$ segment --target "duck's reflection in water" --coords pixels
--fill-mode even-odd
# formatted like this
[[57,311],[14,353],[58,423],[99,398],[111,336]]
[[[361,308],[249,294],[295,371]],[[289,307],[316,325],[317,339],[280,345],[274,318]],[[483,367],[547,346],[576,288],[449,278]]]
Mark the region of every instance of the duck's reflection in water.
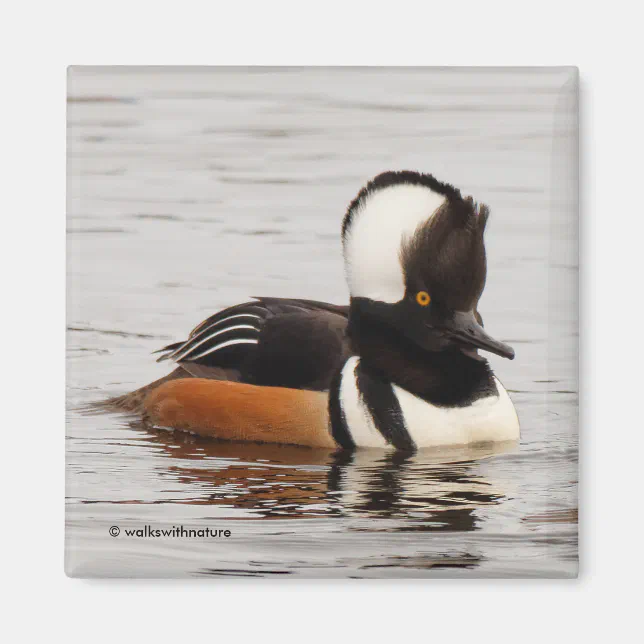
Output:
[[332,452],[285,446],[215,442],[187,435],[146,430],[151,440],[173,461],[167,468],[167,474],[189,487],[188,494],[181,499],[185,503],[217,505],[246,511],[239,518],[283,518],[343,517],[406,519],[414,520],[400,522],[399,530],[469,531],[477,529],[476,509],[500,503],[504,497],[503,490],[480,471],[479,460],[516,448],[516,443],[494,444],[407,454],[377,450],[360,450],[353,452]]
[[[477,471],[473,453],[461,454],[462,460],[453,460],[459,456],[452,451],[451,455],[443,454],[447,461],[442,463],[436,454],[425,454],[405,455],[397,453],[381,454],[358,452],[350,459],[340,456],[344,462],[332,465],[329,480],[329,497],[337,493],[342,511],[367,517],[402,518],[424,520],[403,524],[399,530],[429,530],[468,531],[476,528],[474,511],[480,506],[499,503],[503,498],[503,493]],[[491,455],[488,451],[478,453],[478,459]]]

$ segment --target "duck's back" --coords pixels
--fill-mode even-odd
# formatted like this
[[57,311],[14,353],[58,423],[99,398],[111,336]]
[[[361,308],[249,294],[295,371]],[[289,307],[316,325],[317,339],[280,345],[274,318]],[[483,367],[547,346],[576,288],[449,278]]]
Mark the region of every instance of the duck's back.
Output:
[[263,297],[221,311],[209,317],[192,330],[187,340],[169,345],[159,350],[158,362],[170,360],[178,367],[165,377],[133,392],[107,401],[106,405],[128,410],[138,410],[144,398],[150,391],[170,379],[197,377],[267,386],[318,391],[328,391],[333,376],[351,353],[346,335],[348,307],[308,300]]

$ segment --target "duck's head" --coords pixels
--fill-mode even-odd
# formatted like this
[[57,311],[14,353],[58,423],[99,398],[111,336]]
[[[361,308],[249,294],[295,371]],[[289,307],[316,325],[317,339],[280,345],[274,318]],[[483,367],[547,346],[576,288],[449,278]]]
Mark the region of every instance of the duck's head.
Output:
[[364,187],[350,205],[343,222],[342,233],[345,266],[351,297],[351,314],[385,325],[426,351],[442,351],[455,347],[475,359],[478,348],[511,359],[515,354],[511,347],[491,337],[484,329],[477,308],[486,280],[486,256],[483,236],[489,213],[488,207],[460,194],[459,190],[428,175],[407,171],[381,173]]

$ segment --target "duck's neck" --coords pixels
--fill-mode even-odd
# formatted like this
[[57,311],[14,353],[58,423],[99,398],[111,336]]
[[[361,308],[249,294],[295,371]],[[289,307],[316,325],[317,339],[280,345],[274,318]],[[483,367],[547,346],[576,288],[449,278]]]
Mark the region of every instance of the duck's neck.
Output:
[[380,380],[394,384],[414,395],[436,406],[453,407],[467,406],[478,399],[496,394],[496,388],[492,372],[487,361],[470,358],[457,349],[438,352],[424,351],[390,327],[370,317],[352,310],[348,329],[353,351],[358,355],[363,369],[367,370]]

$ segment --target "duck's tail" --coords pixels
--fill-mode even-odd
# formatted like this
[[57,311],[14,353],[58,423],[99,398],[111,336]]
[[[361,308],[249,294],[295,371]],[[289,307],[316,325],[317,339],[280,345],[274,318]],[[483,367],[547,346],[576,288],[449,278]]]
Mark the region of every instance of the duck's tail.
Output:
[[239,381],[239,372],[234,369],[225,369],[191,364],[180,366],[167,375],[151,383],[128,393],[89,404],[82,409],[88,413],[98,413],[119,412],[137,414],[144,414],[144,401],[151,392],[167,382],[179,379],[196,378],[203,378],[216,380]]
[[82,411],[89,413],[103,413],[118,412],[140,414],[144,413],[144,401],[151,392],[161,385],[173,380],[181,378],[193,378],[191,374],[181,367],[179,367],[167,375],[153,382],[128,393],[91,403],[83,407]]

